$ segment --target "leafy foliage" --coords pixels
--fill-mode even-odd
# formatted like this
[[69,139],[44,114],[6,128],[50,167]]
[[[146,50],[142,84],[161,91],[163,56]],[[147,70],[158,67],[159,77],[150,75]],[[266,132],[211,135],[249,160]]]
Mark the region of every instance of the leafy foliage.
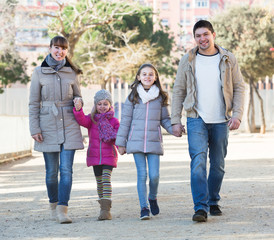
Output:
[[[26,67],[27,69],[25,62],[22,58],[20,58],[13,53],[8,52],[4,52],[6,53],[0,54],[0,81],[2,86],[8,85],[8,84],[17,82],[18,81],[25,84],[30,80],[29,76],[26,73]],[[1,86],[0,89],[0,93],[3,93],[3,90]]]
[[163,29],[153,32],[152,9],[143,7],[144,8],[140,8],[139,12],[132,15],[126,15],[121,19],[107,25],[97,27],[86,33],[80,44],[75,56],[77,60],[86,71],[87,75],[96,76],[96,79],[100,79],[104,75],[108,81],[107,75],[118,76],[126,81],[132,82],[139,66],[145,62],[151,62],[157,67],[160,73],[166,76],[169,76],[175,73],[173,58],[169,55],[174,45],[174,39],[165,31]]
[[239,65],[246,81],[248,81],[250,77],[256,82],[260,77],[264,77],[267,75],[271,76],[274,72],[274,62],[269,49],[274,46],[274,19],[273,12],[260,8],[239,7],[237,8],[233,8],[226,12],[216,16],[212,22],[217,35],[216,42],[234,53],[239,63]]
[[15,48],[15,36],[16,30],[14,22],[14,12],[17,1],[15,0],[8,0],[1,6],[0,23],[1,27],[0,34],[0,93],[3,93],[3,87],[11,83],[14,83],[18,81],[25,84],[30,80],[26,73],[26,65],[25,61],[21,58]]
[[174,64],[170,54],[174,42],[167,32],[161,29],[153,33],[152,11],[151,8],[143,7],[136,2],[117,0],[112,1],[106,0],[79,0],[73,4],[65,5],[59,3],[60,9],[55,15],[50,15],[54,19],[50,27],[51,32],[55,34],[60,34],[67,38],[70,46],[69,53],[75,63],[79,65],[84,71],[84,83],[100,83],[104,86],[107,81],[114,77],[119,77],[125,80],[132,81],[138,66],[145,62],[150,62],[156,65],[160,72],[166,75],[175,74]]

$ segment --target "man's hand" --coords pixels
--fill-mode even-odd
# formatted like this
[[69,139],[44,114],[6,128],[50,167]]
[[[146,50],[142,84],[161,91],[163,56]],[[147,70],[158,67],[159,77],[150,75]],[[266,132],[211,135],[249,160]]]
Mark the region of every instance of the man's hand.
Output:
[[239,119],[234,117],[233,117],[229,120],[228,124],[229,128],[229,130],[234,130],[238,129],[241,123]]
[[32,135],[32,138],[36,141],[40,143],[43,142],[43,137],[41,133],[37,133],[39,134]]
[[126,148],[124,147],[119,146],[118,149],[119,154],[122,155],[126,153]]
[[172,128],[174,136],[179,137],[181,137],[183,132],[184,134],[185,132],[185,130],[184,125],[180,124],[176,124],[172,126]]

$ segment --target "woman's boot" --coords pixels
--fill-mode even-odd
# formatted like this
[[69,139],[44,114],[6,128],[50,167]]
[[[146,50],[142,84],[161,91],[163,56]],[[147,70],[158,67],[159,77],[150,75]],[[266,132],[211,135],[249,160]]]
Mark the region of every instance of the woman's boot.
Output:
[[50,203],[50,216],[51,220],[57,220],[57,213],[56,212],[57,202],[53,203]]
[[57,213],[57,218],[59,223],[64,224],[68,223],[72,223],[72,220],[67,216],[68,208],[67,206],[61,205],[57,205],[57,209],[56,207]]
[[97,202],[99,202],[101,207],[100,216],[99,215],[98,220],[111,220],[112,218],[110,211],[111,205],[111,200],[107,199],[102,199]]

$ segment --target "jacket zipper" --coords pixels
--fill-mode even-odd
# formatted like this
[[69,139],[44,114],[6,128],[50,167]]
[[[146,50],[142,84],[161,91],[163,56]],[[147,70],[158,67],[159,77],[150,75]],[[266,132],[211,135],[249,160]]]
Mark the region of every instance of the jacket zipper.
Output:
[[100,140],[100,156],[99,165],[101,165],[102,155],[102,147],[101,149],[102,145],[102,142]]
[[[61,119],[62,119],[63,131],[64,141],[63,143],[66,141],[65,136],[66,138],[65,133],[64,118],[63,107],[60,107],[61,111],[61,116],[62,114]],[[62,95],[62,89],[61,78],[59,74],[58,73],[57,71],[56,73],[57,77],[57,81],[59,78],[60,90],[60,97],[61,101],[63,100]]]
[[145,132],[144,147],[144,153],[146,153],[146,148],[147,134],[147,129],[148,115],[149,102],[147,102],[146,110],[146,114],[145,127]]

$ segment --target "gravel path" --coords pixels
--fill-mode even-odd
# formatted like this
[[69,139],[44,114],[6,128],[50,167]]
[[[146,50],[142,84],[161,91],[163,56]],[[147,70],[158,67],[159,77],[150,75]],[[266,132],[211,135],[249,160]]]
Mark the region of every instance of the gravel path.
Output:
[[12,239],[29,240],[39,239],[43,240],[54,239],[88,240],[111,239],[159,239],[163,240],[170,239],[234,239],[274,239],[274,133],[269,133],[265,135],[230,133],[228,155],[226,159],[226,172],[221,193],[222,199],[220,203],[223,213],[221,217],[210,217],[206,223],[192,223],[193,207],[189,181],[190,175],[186,135],[179,139],[172,136],[164,135],[165,154],[161,159],[161,174],[158,199],[161,213],[147,221],[139,221],[139,206],[136,185],[136,170],[132,155],[120,156],[118,168],[114,170],[112,178],[113,190],[113,205],[112,209],[113,221],[96,221],[99,211],[97,200],[96,186],[92,168],[87,168],[85,164],[86,149],[82,151],[77,151],[74,166],[74,178],[69,210],[69,214],[74,223],[65,225],[49,220],[48,205],[44,176],[44,163],[41,153],[34,152],[32,157],[0,165],[0,240]]

